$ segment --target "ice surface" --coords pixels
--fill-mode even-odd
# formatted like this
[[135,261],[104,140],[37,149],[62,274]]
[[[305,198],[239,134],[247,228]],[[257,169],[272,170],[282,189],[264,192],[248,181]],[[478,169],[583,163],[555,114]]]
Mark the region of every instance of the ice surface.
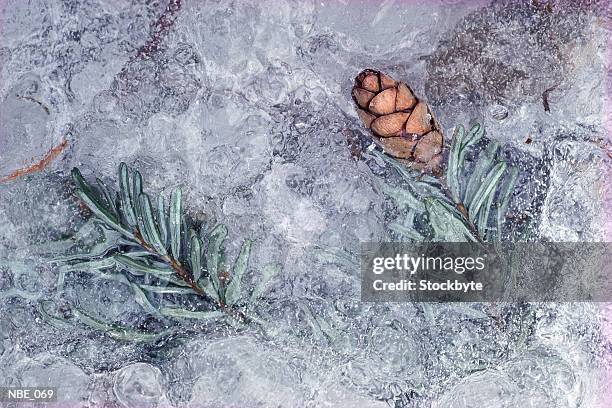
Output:
[[[354,113],[350,92],[353,77],[364,67],[377,68],[408,82],[432,107],[448,136],[455,123],[484,122],[488,137],[501,141],[504,154],[521,168],[521,192],[511,207],[517,216],[529,211],[538,222],[537,237],[555,240],[603,240],[602,214],[605,159],[604,96],[609,13],[607,2],[546,2],[372,1],[181,2],[178,9],[166,9],[167,2],[89,1],[6,2],[3,7],[0,47],[0,177],[35,162],[65,138],[70,147],[43,172],[0,185],[0,377],[6,386],[61,376],[61,400],[97,406],[282,407],[516,407],[595,407],[602,390],[597,375],[600,365],[610,371],[610,359],[603,356],[607,342],[597,336],[601,317],[595,305],[512,305],[360,304],[358,269],[350,262],[324,262],[316,248],[339,248],[349,254],[357,251],[359,242],[389,238],[384,222],[398,214],[374,183],[373,171],[391,178],[370,158],[355,160],[347,146],[347,135],[366,135]],[[114,184],[121,160],[138,167],[145,176],[147,190],[157,193],[182,184],[190,214],[199,220],[227,223],[233,243],[228,246],[232,257],[245,237],[255,239],[251,267],[280,262],[284,269],[261,313],[272,326],[266,338],[251,330],[238,334],[198,326],[199,335],[146,345],[118,342],[81,327],[57,328],[40,316],[38,300],[52,296],[58,271],[47,261],[70,246],[51,242],[70,237],[83,222],[78,204],[72,197],[68,170],[78,165],[88,179],[96,175]],[[125,286],[69,276],[68,296],[94,315],[144,329],[149,323]]]
[[162,376],[159,369],[148,364],[142,363],[136,363],[131,365],[123,367],[116,375],[113,389],[116,396],[121,405],[127,408],[137,406],[155,407],[163,403],[164,393],[164,388],[162,385]]

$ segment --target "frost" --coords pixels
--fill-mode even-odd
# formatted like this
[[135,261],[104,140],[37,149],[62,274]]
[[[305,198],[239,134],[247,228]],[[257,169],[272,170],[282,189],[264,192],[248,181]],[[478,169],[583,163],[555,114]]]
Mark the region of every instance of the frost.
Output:
[[[599,393],[598,366],[611,363],[602,356],[609,341],[599,336],[599,305],[419,304],[372,304],[359,302],[358,242],[391,239],[386,223],[411,214],[392,205],[375,182],[373,174],[398,181],[371,153],[355,159],[346,141],[368,139],[355,114],[350,94],[353,77],[364,68],[377,68],[407,82],[430,103],[449,138],[454,124],[483,121],[488,136],[501,144],[504,157],[520,169],[519,191],[511,203],[509,222],[516,236],[523,231],[525,214],[536,220],[528,232],[552,240],[603,240],[602,213],[605,166],[604,90],[606,85],[607,2],[554,2],[548,11],[545,2],[407,2],[235,1],[180,2],[178,9],[167,8],[167,2],[89,1],[10,2],[4,6],[0,47],[0,177],[31,163],[66,137],[70,147],[44,171],[0,186],[0,386],[55,379],[60,388],[60,401],[100,406],[279,407],[462,407],[485,406],[594,407]],[[239,334],[209,325],[195,326],[199,334],[188,338],[177,335],[149,345],[120,342],[77,325],[68,329],[42,317],[38,301],[53,295],[58,272],[48,260],[83,245],[92,237],[74,235],[84,222],[67,176],[73,165],[114,184],[121,160],[142,170],[153,193],[182,185],[189,214],[204,224],[226,223],[236,242],[254,239],[251,264],[255,271],[270,263],[284,268],[259,312],[270,325],[267,337],[251,329]],[[155,331],[125,287],[75,274],[67,277],[67,296],[101,318]],[[246,274],[244,285],[256,284],[254,270]],[[234,260],[240,246],[228,247],[229,258]]]

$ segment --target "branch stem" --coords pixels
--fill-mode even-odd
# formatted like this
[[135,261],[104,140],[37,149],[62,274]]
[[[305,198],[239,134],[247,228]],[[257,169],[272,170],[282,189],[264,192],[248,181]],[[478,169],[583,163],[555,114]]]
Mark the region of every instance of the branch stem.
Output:
[[193,278],[191,274],[176,260],[170,255],[161,255],[152,247],[145,242],[138,228],[136,228],[134,235],[139,245],[152,254],[164,260],[175,272],[178,277],[186,283],[199,295],[213,303],[216,303],[217,307],[224,312],[242,322],[246,321],[247,317],[244,313],[225,304],[222,300],[216,301],[208,296]]
[[485,244],[477,229],[475,225],[471,220],[469,216],[469,211],[461,200],[456,200],[452,195],[448,187],[445,179],[440,179],[440,183],[442,190],[448,199],[453,203],[454,203],[455,207],[460,213],[463,217],[470,231],[474,237],[480,244]]

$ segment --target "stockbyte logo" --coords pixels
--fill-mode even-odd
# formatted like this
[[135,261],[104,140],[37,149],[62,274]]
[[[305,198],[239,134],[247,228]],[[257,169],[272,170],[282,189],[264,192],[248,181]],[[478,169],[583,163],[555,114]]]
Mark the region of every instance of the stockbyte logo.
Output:
[[463,282],[456,280],[448,280],[444,282],[434,282],[424,279],[417,282],[405,279],[395,282],[386,282],[382,280],[375,280],[372,287],[376,291],[434,291],[453,292],[460,291],[466,293],[470,291],[483,291],[483,284],[480,282],[468,281],[470,282]]

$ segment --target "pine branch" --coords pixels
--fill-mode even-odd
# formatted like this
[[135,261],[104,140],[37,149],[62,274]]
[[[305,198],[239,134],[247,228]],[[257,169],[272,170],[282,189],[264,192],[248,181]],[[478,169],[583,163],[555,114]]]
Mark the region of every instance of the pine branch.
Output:
[[[107,207],[101,202],[100,197],[96,197],[95,192],[86,182],[77,168],[73,169],[72,174],[78,188],[76,193],[94,214],[98,216],[106,225],[120,233],[127,239],[132,241],[151,255],[162,260],[174,270],[178,278],[190,286],[193,290],[204,298],[208,297],[195,280],[192,271],[187,270],[182,263],[167,251],[165,245],[161,243],[161,239],[158,232],[160,224],[165,224],[166,220],[153,218],[150,200],[146,194],[142,193],[141,176],[137,173],[130,177],[129,170],[123,162],[119,168],[120,188],[118,213],[115,206]],[[113,205],[112,193],[108,192],[103,195],[109,205]],[[178,232],[173,236],[174,242],[180,242],[180,224],[176,227]],[[207,298],[207,300],[222,306],[218,299]],[[172,194],[180,197],[180,188]],[[178,214],[180,218],[180,204],[178,204]],[[172,250],[172,254],[178,253]]]
[[[94,274],[99,278],[113,280],[130,286],[137,302],[147,312],[155,316],[207,320],[227,316],[241,323],[259,320],[248,313],[248,308],[264,294],[271,276],[265,273],[263,277],[264,287],[258,286],[249,295],[243,288],[242,281],[246,272],[252,244],[249,240],[244,243],[230,275],[225,264],[225,252],[224,245],[228,229],[221,223],[209,233],[198,229],[184,213],[181,188],[175,188],[172,192],[167,209],[163,195],[153,202],[143,190],[142,177],[138,171],[129,169],[125,163],[121,163],[118,174],[119,189],[116,193],[97,178],[97,187],[86,182],[78,168],[73,169],[72,174],[76,187],[75,194],[91,211],[97,222],[122,237],[111,241],[105,234],[105,242],[97,244],[95,249],[86,254],[71,255],[58,260],[63,262],[58,279],[58,290],[63,289],[65,273],[80,271]],[[152,304],[146,293],[155,293],[160,296],[169,295],[195,295],[202,298],[215,310],[209,311],[188,310]],[[91,324],[96,320],[84,318],[79,321],[96,329],[109,326],[104,324]],[[75,317],[88,315],[75,308]]]
[[[465,239],[481,243],[500,240],[505,216],[518,175],[517,169],[510,167],[504,162],[497,162],[495,158],[499,145],[491,140],[484,154],[478,157],[470,173],[466,169],[466,157],[471,147],[484,138],[484,129],[478,124],[474,124],[466,134],[463,126],[456,127],[450,151],[445,179],[438,180],[437,191],[432,191],[432,184],[412,174],[395,159],[376,151],[379,156],[392,165],[410,186],[410,190],[393,188],[380,179],[378,183],[384,192],[399,204],[421,213],[426,213],[434,233],[434,239],[456,240]],[[400,235],[413,239],[420,236],[420,231],[415,231],[412,225],[393,223],[393,229]],[[493,221],[491,216],[493,209],[497,209]],[[426,209],[421,208],[424,201]]]

